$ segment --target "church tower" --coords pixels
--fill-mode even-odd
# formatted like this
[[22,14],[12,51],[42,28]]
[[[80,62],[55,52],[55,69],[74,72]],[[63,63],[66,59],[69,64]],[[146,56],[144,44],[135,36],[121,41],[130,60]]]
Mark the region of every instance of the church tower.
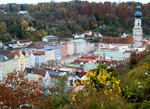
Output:
[[141,6],[138,5],[136,8],[135,17],[135,19],[133,31],[134,45],[136,47],[141,47],[142,45],[143,34],[142,23],[142,17]]

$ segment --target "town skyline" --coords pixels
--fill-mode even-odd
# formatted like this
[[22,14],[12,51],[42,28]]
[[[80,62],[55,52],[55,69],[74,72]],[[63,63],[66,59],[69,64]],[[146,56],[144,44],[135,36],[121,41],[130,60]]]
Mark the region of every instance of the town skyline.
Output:
[[[73,0],[36,0],[32,1],[22,0],[14,0],[16,1],[12,0],[7,0],[5,1],[1,1],[0,4],[14,3],[23,4],[25,3],[30,4],[35,4],[43,2],[49,2],[53,1],[58,2],[68,2]],[[131,1],[138,2],[139,1],[141,3],[146,3],[150,2],[147,0],[141,1],[143,0],[97,0],[99,1],[95,0],[89,0],[86,1],[92,2],[103,2],[107,1],[120,3],[118,2],[127,2]],[[85,1],[87,0],[81,0],[81,1]]]

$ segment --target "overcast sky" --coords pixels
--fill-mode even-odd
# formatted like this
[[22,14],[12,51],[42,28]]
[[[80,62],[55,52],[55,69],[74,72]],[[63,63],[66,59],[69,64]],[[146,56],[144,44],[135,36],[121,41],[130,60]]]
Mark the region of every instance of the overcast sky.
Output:
[[[20,4],[20,3],[34,3],[34,4],[39,2],[50,2],[51,0],[0,0],[0,4],[6,4],[6,3],[19,3]],[[135,1],[138,2],[138,0],[86,0],[92,2],[92,1],[95,1],[95,2],[104,2],[104,1],[118,2],[121,1],[122,2],[124,1],[124,2],[127,2],[127,1]],[[139,0],[140,2],[142,2],[142,3],[148,3],[150,0]],[[71,0],[54,0],[55,2],[71,1]],[[83,1],[83,0],[80,0]],[[85,0],[84,0],[85,1]]]

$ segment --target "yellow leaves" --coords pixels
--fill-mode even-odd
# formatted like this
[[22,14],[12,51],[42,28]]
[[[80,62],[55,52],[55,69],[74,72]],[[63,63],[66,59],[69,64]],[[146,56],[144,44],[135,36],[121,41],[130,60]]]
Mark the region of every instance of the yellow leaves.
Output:
[[118,89],[119,93],[121,93],[121,88],[119,86]]
[[120,84],[120,80],[116,80],[115,82],[118,86]]
[[109,91],[111,94],[113,90],[111,89],[109,89]]
[[[92,84],[90,85],[93,87],[94,87],[98,85],[102,85],[102,86],[107,84],[108,83],[107,80],[108,79],[110,78],[110,74],[107,73],[106,70],[100,70],[98,74],[95,72],[93,72],[91,71],[86,74],[87,80],[85,84],[88,85]],[[96,81],[98,82],[95,82]],[[98,84],[95,84],[96,83]]]
[[72,98],[72,102],[73,100],[75,103],[76,99],[76,94],[74,94]]

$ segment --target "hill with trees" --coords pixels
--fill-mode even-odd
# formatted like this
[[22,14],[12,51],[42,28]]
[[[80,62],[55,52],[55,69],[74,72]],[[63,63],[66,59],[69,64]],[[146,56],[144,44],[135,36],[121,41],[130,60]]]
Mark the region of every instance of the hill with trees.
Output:
[[[11,40],[11,38],[18,39],[27,39],[27,38],[34,41],[41,40],[42,37],[46,35],[52,34],[57,36],[61,38],[70,37],[72,37],[73,32],[74,33],[82,33],[86,30],[90,30],[100,32],[105,36],[107,36],[120,37],[123,32],[128,33],[131,37],[134,21],[134,17],[135,7],[139,4],[137,3],[133,2],[129,2],[118,4],[109,2],[99,3],[92,2],[92,3],[86,2],[88,1],[79,2],[71,1],[73,2],[49,3],[40,3],[36,5],[30,4],[14,4],[0,5],[0,40],[6,42]],[[147,37],[150,33],[149,27],[150,23],[150,8],[149,10],[150,4],[140,4],[142,6],[143,20],[143,24],[144,36]],[[19,11],[27,11],[30,13],[28,14],[18,14]],[[27,27],[33,27],[35,30],[30,29]]]

